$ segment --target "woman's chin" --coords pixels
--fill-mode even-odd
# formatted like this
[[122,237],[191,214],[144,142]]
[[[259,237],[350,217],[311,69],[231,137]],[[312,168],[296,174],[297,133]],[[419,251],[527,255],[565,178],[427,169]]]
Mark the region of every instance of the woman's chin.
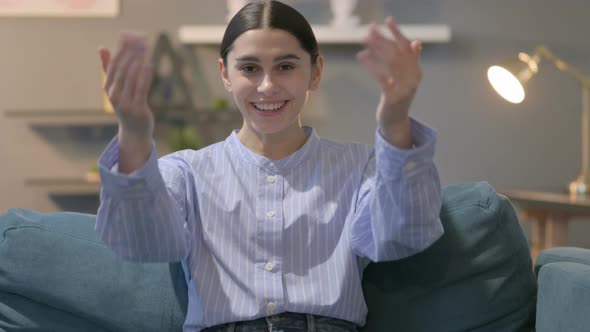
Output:
[[255,132],[260,135],[275,135],[288,132],[291,130],[289,130],[294,124],[290,125],[286,123],[264,123],[250,122],[248,127]]

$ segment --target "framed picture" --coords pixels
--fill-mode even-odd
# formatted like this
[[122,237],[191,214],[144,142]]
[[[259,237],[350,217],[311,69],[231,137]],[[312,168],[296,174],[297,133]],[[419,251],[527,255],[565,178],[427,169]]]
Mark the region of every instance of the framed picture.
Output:
[[116,17],[119,13],[119,0],[0,0],[0,17]]

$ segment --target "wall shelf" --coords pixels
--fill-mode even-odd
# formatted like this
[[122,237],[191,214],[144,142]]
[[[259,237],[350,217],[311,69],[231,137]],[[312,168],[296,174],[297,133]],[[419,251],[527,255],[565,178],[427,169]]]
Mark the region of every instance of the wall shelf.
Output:
[[[4,112],[4,116],[8,118],[26,120],[30,125],[39,126],[117,126],[117,117],[112,113],[107,113],[101,110],[53,110],[49,109],[27,110],[8,110]],[[190,123],[198,122],[217,121],[228,121],[237,119],[241,119],[241,113],[236,110],[224,110],[218,111],[206,108],[201,108],[194,110],[189,110],[181,111],[176,109],[156,110],[155,115],[157,121],[170,122],[186,121]]]
[[[320,44],[360,44],[367,35],[369,25],[361,25],[357,27],[347,28],[337,28],[327,25],[314,25],[313,29]],[[451,39],[451,30],[448,25],[440,24],[401,24],[399,27],[403,34],[409,39],[418,39],[425,43],[448,43]],[[220,44],[225,30],[226,26],[222,25],[185,25],[180,27],[179,32],[179,40],[185,44],[209,44],[213,45]],[[390,31],[382,24],[379,28],[382,32],[391,37]]]
[[52,109],[26,110],[8,110],[4,112],[5,117],[25,120],[30,124],[36,126],[117,126],[117,117],[112,113],[106,113],[105,111],[96,109],[78,110],[50,110]]
[[[117,126],[117,118],[114,114],[106,113],[102,110],[53,110],[47,109],[23,110],[9,110],[4,112],[5,117],[15,119],[23,120],[34,126],[47,126],[51,127],[68,126]],[[185,122],[189,124],[198,124],[202,135],[207,133],[213,123],[236,122],[241,123],[241,113],[235,109],[221,110],[215,110],[211,108],[200,108],[192,110],[183,110],[174,107],[170,109],[160,109],[155,112],[156,120],[164,123],[166,128],[170,125]],[[63,196],[97,196],[100,192],[100,180],[90,180],[84,176],[76,177],[68,177],[46,176],[24,179],[25,186],[43,190],[52,195]]]

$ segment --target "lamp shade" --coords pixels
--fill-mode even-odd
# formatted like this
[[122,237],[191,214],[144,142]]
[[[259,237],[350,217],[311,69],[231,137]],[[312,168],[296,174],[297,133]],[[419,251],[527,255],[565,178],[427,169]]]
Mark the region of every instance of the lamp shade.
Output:
[[588,195],[590,198],[590,77],[582,74],[575,68],[560,59],[545,46],[538,46],[531,57],[525,53],[519,53],[517,59],[511,60],[499,65],[489,67],[487,73],[488,79],[492,86],[500,96],[512,103],[519,103],[523,101],[525,97],[525,87],[532,77],[538,72],[541,59],[544,58],[552,62],[559,70],[572,76],[580,83],[582,92],[582,115],[581,119],[582,131],[582,145],[582,166],[579,176],[573,181],[568,184],[567,191],[573,195]]
[[489,67],[487,74],[489,82],[498,94],[511,103],[519,103],[523,101],[525,97],[525,87],[528,82],[538,71],[538,66],[540,59],[539,55],[530,56],[525,53],[520,53],[517,59],[513,59],[505,62],[501,65],[496,65]]

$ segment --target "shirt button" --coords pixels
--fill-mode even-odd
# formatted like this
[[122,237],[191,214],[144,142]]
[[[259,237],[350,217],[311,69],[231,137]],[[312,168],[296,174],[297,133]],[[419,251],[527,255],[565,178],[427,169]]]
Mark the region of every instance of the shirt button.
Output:
[[271,184],[276,182],[276,177],[274,176],[267,176],[266,179],[267,182]]
[[273,211],[269,211],[265,214],[269,217],[273,217],[277,214]]
[[267,262],[269,263],[266,263],[264,267],[266,271],[267,271],[271,272],[274,268],[274,264],[271,262]]
[[272,302],[270,302],[267,304],[267,308],[268,312],[274,312],[276,308],[276,304]]
[[406,163],[405,169],[408,171],[412,170],[416,167],[416,163],[412,161],[410,161]]

